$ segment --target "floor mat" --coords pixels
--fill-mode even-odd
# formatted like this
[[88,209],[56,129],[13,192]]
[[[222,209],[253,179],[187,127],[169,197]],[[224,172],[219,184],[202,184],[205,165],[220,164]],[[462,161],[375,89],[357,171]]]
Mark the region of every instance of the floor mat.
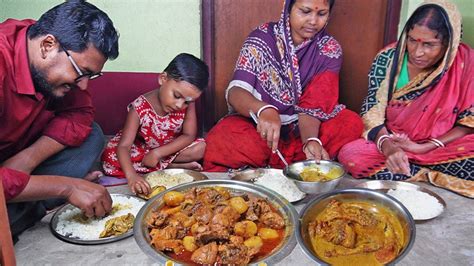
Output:
[[127,179],[125,178],[119,178],[108,176],[101,176],[98,183],[106,187],[111,186],[115,186],[127,184]]

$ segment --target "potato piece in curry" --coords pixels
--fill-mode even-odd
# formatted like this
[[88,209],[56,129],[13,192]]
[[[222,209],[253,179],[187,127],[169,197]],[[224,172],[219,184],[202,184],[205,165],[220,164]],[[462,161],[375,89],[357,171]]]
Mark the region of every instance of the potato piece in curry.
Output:
[[[221,187],[207,187],[203,188],[193,188],[183,192],[171,191],[162,196],[165,204],[151,214],[147,223],[151,240],[151,244],[154,248],[163,252],[174,259],[184,264],[220,264],[245,265],[256,259],[267,255],[280,245],[283,239],[285,227],[285,221],[282,215],[265,199],[249,194],[234,196],[228,189]],[[259,231],[262,237],[258,236]]]

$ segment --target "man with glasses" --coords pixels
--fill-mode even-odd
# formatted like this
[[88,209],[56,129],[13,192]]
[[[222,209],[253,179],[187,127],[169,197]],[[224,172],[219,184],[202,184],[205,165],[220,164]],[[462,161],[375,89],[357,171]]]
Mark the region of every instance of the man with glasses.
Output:
[[115,59],[118,55],[118,34],[108,16],[92,4],[79,0],[70,0],[47,11],[38,21],[9,19],[0,24],[0,177],[3,184],[11,230],[16,241],[18,235],[43,217],[47,211],[67,201],[83,210],[86,216],[103,216],[111,210],[111,198],[104,187],[89,181],[97,177],[97,173],[88,174],[94,161],[101,153],[104,143],[103,135],[97,124],[93,123],[94,113],[90,94],[87,90],[88,81],[102,76],[101,70],[108,59]]

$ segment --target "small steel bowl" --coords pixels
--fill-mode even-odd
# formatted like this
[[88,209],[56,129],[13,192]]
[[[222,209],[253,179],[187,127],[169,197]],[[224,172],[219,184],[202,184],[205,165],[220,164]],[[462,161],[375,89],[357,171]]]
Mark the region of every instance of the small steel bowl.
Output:
[[202,180],[183,184],[176,186],[161,193],[148,201],[141,209],[138,214],[134,224],[134,236],[135,240],[144,253],[161,265],[186,265],[185,262],[175,261],[164,253],[153,248],[150,243],[151,239],[149,233],[146,223],[153,211],[161,208],[164,204],[164,195],[169,191],[186,191],[194,187],[223,187],[229,189],[232,195],[252,194],[267,199],[282,215],[286,223],[285,235],[281,244],[277,247],[268,255],[255,261],[251,261],[250,265],[260,265],[265,262],[268,265],[273,265],[289,255],[296,245],[296,239],[295,232],[298,221],[298,214],[293,206],[285,199],[277,193],[262,186],[240,181],[230,180]]
[[327,265],[328,263],[320,258],[313,249],[308,231],[308,227],[309,223],[315,220],[319,213],[321,213],[326,207],[330,201],[335,199],[343,201],[352,200],[358,200],[370,202],[373,202],[388,209],[394,213],[401,223],[404,234],[404,243],[403,248],[396,258],[389,263],[390,265],[395,264],[401,260],[411,249],[415,241],[416,231],[415,221],[407,209],[398,201],[394,198],[386,194],[368,189],[362,188],[352,188],[350,189],[337,190],[319,196],[310,201],[303,209],[300,213],[300,222],[297,229],[297,240],[306,255],[320,264]]
[[[306,160],[291,164],[285,168],[283,172],[285,176],[293,180],[297,187],[302,191],[308,194],[314,194],[325,193],[335,189],[342,179],[346,173],[344,167],[340,164],[334,161],[322,160],[318,163],[314,160]],[[309,166],[314,167],[320,168],[321,172],[326,173],[335,168],[340,169],[340,176],[336,178],[329,181],[323,182],[313,182],[303,181],[300,175],[304,168]]]

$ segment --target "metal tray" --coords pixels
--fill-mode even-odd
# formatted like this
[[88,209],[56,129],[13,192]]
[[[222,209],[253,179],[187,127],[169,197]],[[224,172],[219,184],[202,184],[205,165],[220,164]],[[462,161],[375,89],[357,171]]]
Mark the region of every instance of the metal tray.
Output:
[[[230,174],[231,179],[234,180],[242,181],[247,182],[254,183],[258,180],[257,179],[265,175],[279,175],[287,179],[287,177],[283,174],[283,170],[279,169],[265,168],[259,168],[255,169],[249,169],[234,173]],[[306,197],[306,193],[302,192],[303,194],[301,197],[295,200],[292,201],[288,200],[292,203],[298,202]],[[288,179],[288,181],[293,182],[292,180]],[[277,192],[278,194],[278,191],[274,191]],[[283,195],[282,196],[285,198]]]
[[295,231],[298,221],[298,215],[295,208],[285,199],[277,193],[262,186],[251,184],[251,183],[232,180],[204,180],[180,185],[159,194],[148,201],[141,209],[134,224],[134,238],[141,250],[160,265],[188,265],[179,261],[175,261],[164,253],[153,248],[150,244],[151,239],[149,235],[149,229],[146,223],[152,213],[163,206],[164,202],[164,194],[169,191],[186,191],[191,188],[214,187],[218,186],[226,188],[230,190],[232,195],[249,194],[265,198],[283,215],[286,223],[286,229],[285,236],[282,243],[269,255],[256,261],[252,261],[249,265],[253,266],[264,265],[273,265],[289,255],[296,245],[296,240]]
[[[133,235],[133,228],[127,232],[121,235],[117,236],[113,236],[105,238],[89,239],[82,239],[61,234],[56,230],[59,219],[60,214],[61,214],[68,210],[72,210],[78,208],[70,204],[67,204],[56,211],[51,219],[50,224],[50,229],[53,234],[58,238],[63,241],[75,244],[88,245],[93,245],[109,243],[121,240],[129,237]],[[144,200],[138,197],[132,195],[118,194],[111,194],[112,197],[124,197],[137,199],[141,202],[145,202]],[[136,218],[138,214],[134,214]]]
[[443,207],[443,211],[436,215],[428,218],[422,219],[415,219],[415,221],[425,221],[433,219],[437,217],[442,214],[447,207],[446,203],[443,198],[434,192],[428,189],[418,185],[414,183],[405,182],[401,181],[377,180],[369,181],[357,185],[354,187],[365,188],[380,191],[386,193],[391,189],[415,190],[421,191],[426,193],[436,198]]

